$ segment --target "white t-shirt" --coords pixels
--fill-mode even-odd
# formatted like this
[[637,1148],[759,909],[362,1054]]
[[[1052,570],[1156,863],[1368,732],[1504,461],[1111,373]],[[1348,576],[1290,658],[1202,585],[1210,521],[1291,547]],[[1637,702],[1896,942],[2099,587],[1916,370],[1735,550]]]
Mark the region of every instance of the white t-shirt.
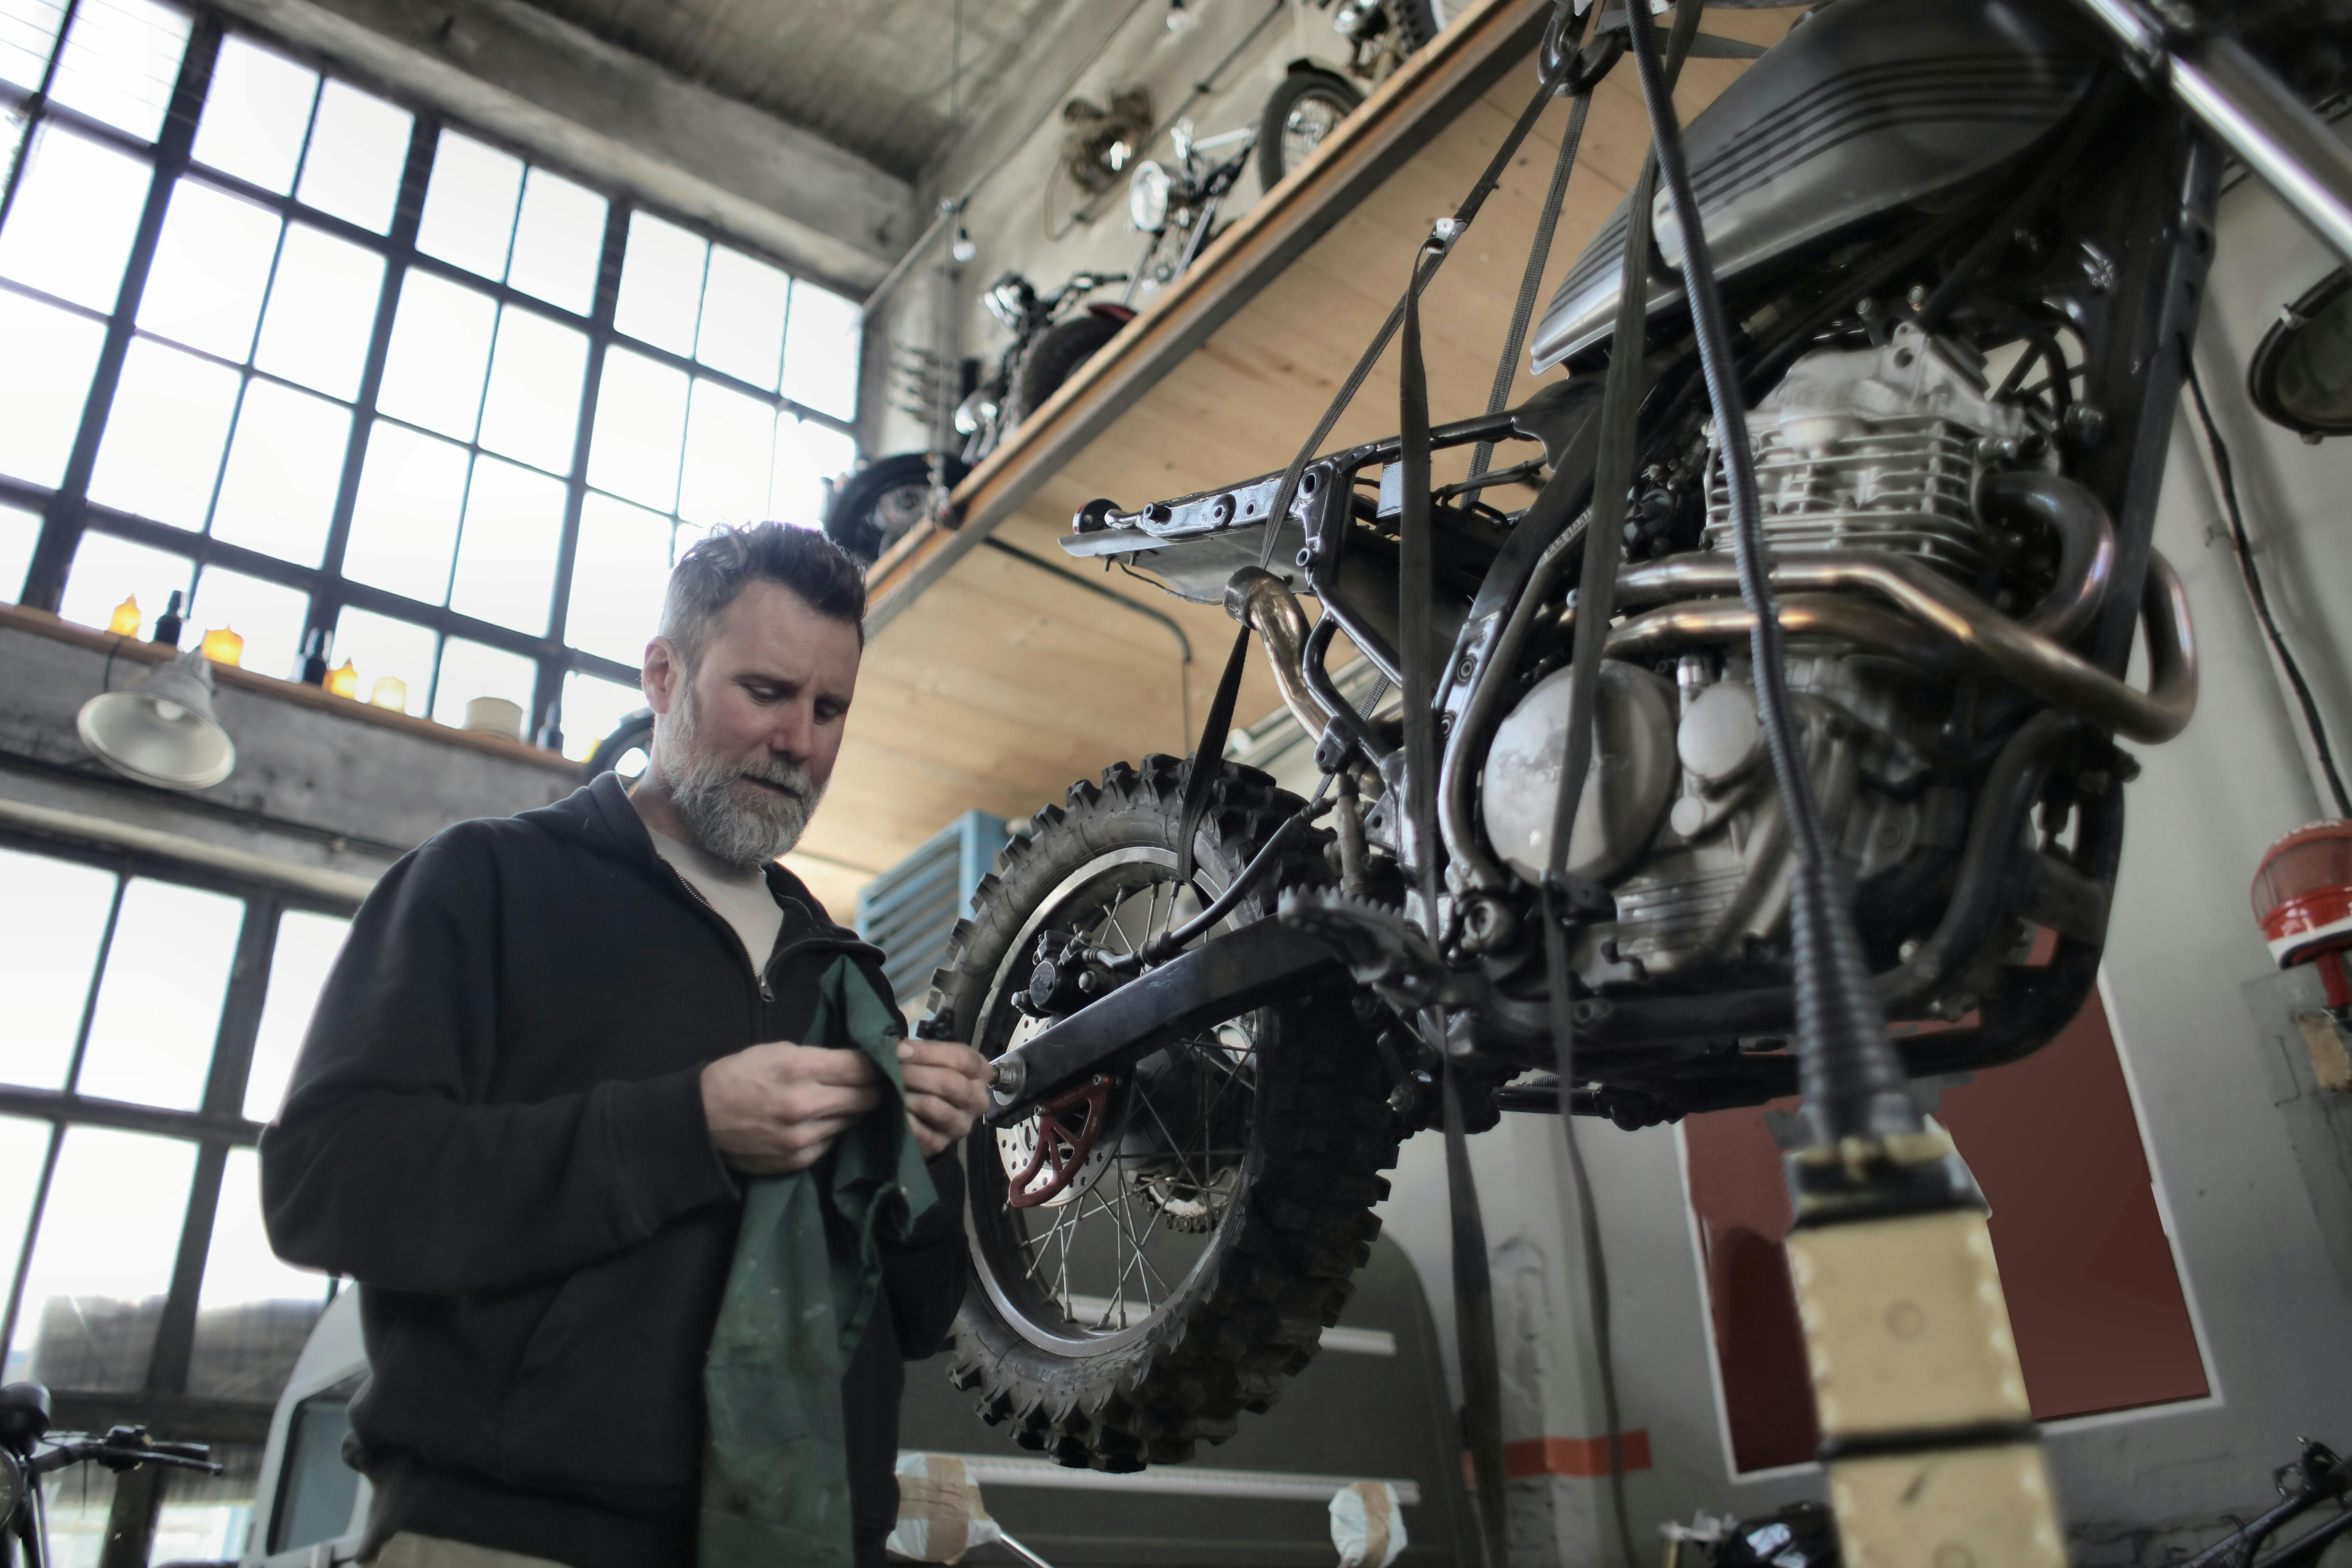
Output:
[[761,869],[742,869],[719,862],[697,847],[647,828],[656,852],[738,932],[754,971],[763,970],[782,924],[782,912]]

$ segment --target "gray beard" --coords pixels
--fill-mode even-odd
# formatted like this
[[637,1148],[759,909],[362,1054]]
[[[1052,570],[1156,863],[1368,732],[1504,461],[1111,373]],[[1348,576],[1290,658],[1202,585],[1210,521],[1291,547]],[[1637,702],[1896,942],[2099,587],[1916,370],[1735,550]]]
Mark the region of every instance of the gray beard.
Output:
[[[696,845],[715,859],[742,870],[755,869],[784,855],[797,843],[824,793],[803,768],[771,754],[752,760],[731,761],[709,754],[701,745],[690,683],[681,689],[679,703],[667,718],[657,745],[673,806]],[[792,793],[783,795],[743,781],[763,779]]]

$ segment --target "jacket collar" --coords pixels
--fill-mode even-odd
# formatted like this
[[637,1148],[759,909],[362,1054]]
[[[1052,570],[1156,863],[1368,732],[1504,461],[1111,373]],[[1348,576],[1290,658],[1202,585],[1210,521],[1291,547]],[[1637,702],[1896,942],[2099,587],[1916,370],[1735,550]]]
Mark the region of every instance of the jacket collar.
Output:
[[[608,769],[562,800],[521,815],[560,836],[576,838],[593,851],[656,874],[660,862],[651,837],[618,775]],[[772,863],[763,869],[770,888],[784,904],[788,914],[814,931],[859,947],[866,947],[855,931],[834,922],[803,882],[779,863]]]

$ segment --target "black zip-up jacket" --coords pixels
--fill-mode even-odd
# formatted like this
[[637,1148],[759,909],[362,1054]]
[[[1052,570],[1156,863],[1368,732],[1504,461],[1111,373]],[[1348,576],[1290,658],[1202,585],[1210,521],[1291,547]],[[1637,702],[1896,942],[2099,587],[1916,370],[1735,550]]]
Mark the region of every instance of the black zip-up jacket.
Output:
[[[363,904],[321,995],[283,1110],[260,1141],[265,1220],[281,1256],[357,1280],[372,1378],[350,1411],[358,1459],[376,1489],[370,1546],[401,1529],[593,1568],[691,1564],[704,1425],[701,1367],[733,1254],[742,1193],[711,1143],[698,1089],[703,1065],[755,1043],[798,1038],[814,1016],[817,979],[840,952],[854,953],[886,998],[878,953],[828,921],[803,886],[779,867],[768,873],[785,916],[775,948],[756,973],[735,931],[659,858],[617,778],[608,773],[560,803],[510,818],[467,821],[434,837],[390,870]],[[887,1259],[881,1300],[842,1384],[858,1560],[877,1563],[897,1507],[893,1466],[904,1359],[937,1351],[963,1294],[962,1177],[951,1150],[929,1165],[942,1202]]]

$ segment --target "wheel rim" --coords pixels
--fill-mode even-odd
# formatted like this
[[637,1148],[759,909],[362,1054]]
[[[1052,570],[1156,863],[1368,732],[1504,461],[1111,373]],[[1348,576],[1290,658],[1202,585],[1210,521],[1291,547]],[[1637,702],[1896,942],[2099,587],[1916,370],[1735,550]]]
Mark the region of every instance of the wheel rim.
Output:
[[1285,173],[1297,168],[1320,144],[1334,125],[1347,113],[1347,107],[1326,93],[1311,92],[1303,95],[1286,114],[1281,133]]
[[[983,1288],[1008,1327],[1037,1347],[1066,1356],[1091,1356],[1119,1349],[1144,1336],[1184,1296],[1215,1252],[1225,1224],[1243,1204],[1254,1169],[1248,1133],[1256,1113],[1257,1025],[1245,1018],[1171,1045],[1137,1063],[1114,1087],[1093,1164],[1062,1195],[1028,1209],[1009,1205],[1008,1165],[1016,1170],[1035,1142],[982,1130],[967,1147],[972,1190],[970,1226]],[[1096,857],[1064,880],[1033,912],[1000,963],[980,1016],[975,1045],[992,1058],[1041,1027],[1016,1011],[1011,1000],[1029,972],[1039,931],[1076,931],[1114,952],[1131,951],[1201,908],[1201,873],[1192,887],[1178,887],[1172,851],[1139,846]]]
[[867,522],[874,534],[877,553],[897,542],[928,515],[931,488],[927,479],[893,486],[877,494],[868,512]]

